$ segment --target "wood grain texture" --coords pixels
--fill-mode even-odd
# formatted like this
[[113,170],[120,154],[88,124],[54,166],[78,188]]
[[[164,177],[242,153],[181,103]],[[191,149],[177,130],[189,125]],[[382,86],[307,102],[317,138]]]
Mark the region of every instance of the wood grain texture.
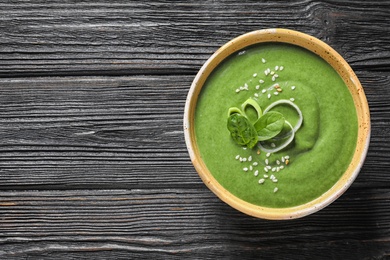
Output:
[[389,1],[349,1],[345,3],[338,1],[232,1],[157,1],[146,3],[135,1],[57,1],[26,1],[14,2],[2,1],[0,12],[0,76],[75,75],[127,75],[150,74],[194,74],[203,63],[219,46],[242,33],[265,28],[281,27],[294,29],[311,34],[329,43],[345,57],[353,66],[374,69],[389,69],[390,65],[389,13],[390,5]]
[[[390,1],[310,1],[208,1],[77,1],[0,1],[0,259],[281,259],[390,259],[390,130]],[[366,161],[358,178],[344,195],[330,206],[315,214],[298,220],[275,222],[255,219],[234,210],[215,197],[202,183],[190,161],[184,142],[182,120],[186,96],[196,72],[217,48],[234,37],[249,31],[273,27],[283,27],[308,33],[330,44],[350,63],[362,83],[370,106],[372,121],[371,143]]]
[[1,199],[2,226],[0,228],[0,257],[7,259],[21,259],[27,256],[38,258],[42,253],[65,256],[65,250],[75,259],[89,251],[99,252],[120,251],[115,257],[128,252],[136,256],[158,256],[165,259],[181,259],[194,257],[203,259],[222,258],[233,258],[241,256],[254,257],[260,255],[265,258],[274,257],[276,251],[278,256],[293,259],[301,259],[305,257],[324,259],[332,255],[336,256],[348,252],[351,259],[362,259],[366,257],[383,257],[389,248],[390,217],[383,213],[389,211],[388,201],[390,197],[390,190],[380,190],[380,194],[372,191],[351,190],[331,206],[316,214],[300,220],[274,222],[252,218],[238,212],[223,204],[211,194],[203,189],[160,189],[156,190],[132,190],[64,191],[54,192],[46,191],[4,192],[0,193]]
[[0,153],[1,179],[2,186],[27,185],[40,185],[50,189],[55,188],[74,188],[121,187],[125,188],[146,187],[174,187],[178,185],[191,185],[199,182],[188,156],[184,140],[182,121],[184,105],[191,79],[190,77],[150,77],[141,76],[125,78],[80,78],[8,79],[1,80],[0,99],[1,144]]

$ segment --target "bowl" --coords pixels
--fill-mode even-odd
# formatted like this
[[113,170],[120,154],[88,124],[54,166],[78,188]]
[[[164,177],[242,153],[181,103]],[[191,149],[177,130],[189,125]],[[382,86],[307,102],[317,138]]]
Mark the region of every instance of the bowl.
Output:
[[[197,172],[204,183],[217,197],[232,207],[250,216],[264,219],[279,220],[300,218],[319,211],[333,202],[347,190],[356,178],[365,160],[370,140],[370,117],[368,104],[362,87],[357,77],[347,62],[331,47],[319,39],[304,33],[292,30],[276,28],[254,31],[244,34],[228,42],[218,49],[203,65],[192,82],[186,101],[184,115],[184,132],[186,145],[192,162]],[[339,179],[328,190],[318,197],[303,204],[289,207],[271,207],[254,204],[236,196],[222,185],[213,175],[204,161],[199,149],[195,132],[195,112],[198,102],[198,98],[209,76],[219,65],[231,55],[259,43],[284,43],[301,47],[319,56],[324,60],[335,70],[345,83],[352,97],[357,116],[358,124],[356,146],[348,166]]]

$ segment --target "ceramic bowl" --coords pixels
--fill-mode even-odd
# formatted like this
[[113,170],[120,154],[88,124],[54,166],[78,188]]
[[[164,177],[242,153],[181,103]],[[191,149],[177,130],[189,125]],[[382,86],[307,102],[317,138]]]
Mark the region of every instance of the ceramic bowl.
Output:
[[[190,157],[195,168],[201,178],[207,187],[223,201],[238,210],[248,215],[260,218],[278,220],[299,218],[314,213],[330,204],[345,192],[355,179],[359,172],[365,159],[368,148],[370,137],[370,117],[368,104],[362,87],[357,77],[347,62],[337,52],[324,42],[312,36],[296,31],[284,29],[266,29],[247,33],[236,38],[227,43],[217,50],[204,64],[194,79],[188,94],[185,107],[184,118],[184,131],[186,143]],[[353,97],[358,118],[358,138],[355,152],[348,168],[337,182],[326,192],[316,199],[305,204],[287,208],[269,208],[251,204],[233,195],[227,190],[214,178],[201,158],[195,137],[194,124],[195,111],[198,97],[207,78],[216,67],[230,55],[245,48],[254,44],[267,42],[280,42],[300,46],[320,56],[336,70],[345,83]]]

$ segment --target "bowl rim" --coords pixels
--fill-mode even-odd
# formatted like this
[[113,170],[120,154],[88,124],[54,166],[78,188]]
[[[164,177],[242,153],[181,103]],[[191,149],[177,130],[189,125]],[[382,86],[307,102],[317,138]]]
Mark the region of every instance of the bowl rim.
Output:
[[[259,218],[274,220],[293,219],[303,217],[316,212],[324,208],[330,204],[343,194],[350,186],[358,175],[366,157],[370,140],[371,127],[368,103],[363,89],[357,76],[349,65],[340,54],[327,44],[319,39],[307,34],[294,30],[278,28],[251,31],[235,38],[220,47],[203,65],[195,77],[192,83],[188,93],[185,105],[183,122],[185,141],[191,160],[198,174],[207,187],[218,197],[223,201],[232,207],[248,215]],[[207,78],[218,65],[231,54],[252,45],[266,42],[277,42],[286,43],[302,47],[320,56],[336,70],[347,86],[353,98],[358,118],[358,137],[355,152],[348,168],[337,182],[327,191],[319,197],[311,201],[301,205],[285,208],[274,208],[259,206],[245,201],[235,196],[222,186],[213,176],[201,158],[199,150],[196,144],[194,125],[195,110],[199,94]]]

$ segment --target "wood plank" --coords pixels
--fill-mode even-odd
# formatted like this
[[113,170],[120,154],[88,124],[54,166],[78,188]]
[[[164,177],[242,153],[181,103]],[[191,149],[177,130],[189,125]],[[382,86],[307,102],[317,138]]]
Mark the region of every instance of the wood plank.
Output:
[[[92,2],[36,1],[15,3],[2,0],[0,14],[0,77],[6,77],[48,75],[101,75],[174,74],[194,74],[209,56],[220,46],[232,38],[249,31],[266,28],[283,27],[302,31],[324,40],[341,53],[356,69],[390,71],[390,36],[388,26],[390,5],[390,1],[349,1],[345,4],[338,1],[315,2],[308,0],[298,1],[255,1],[244,3],[231,0],[221,3],[213,1],[176,1],[174,6],[171,2],[153,1],[146,3],[135,1],[107,1],[101,0]],[[364,39],[370,39],[369,45]],[[370,17],[365,16],[369,11]]]
[[126,78],[74,78],[6,79],[0,81],[0,130],[1,134],[0,161],[1,182],[3,187],[8,186],[33,184],[44,185],[53,188],[57,185],[76,187],[101,187],[115,183],[122,187],[153,186],[173,186],[183,182],[189,185],[200,182],[194,172],[185,145],[182,124],[184,105],[191,77],[141,77]]
[[390,243],[389,239],[390,221],[389,211],[390,189],[378,189],[374,190],[352,189],[327,208],[303,219],[276,222],[257,219],[247,216],[231,208],[219,200],[205,188],[201,189],[109,190],[25,191],[0,192],[0,213],[2,225],[0,225],[0,259],[43,259],[55,256],[70,259],[84,258],[99,255],[114,258],[132,255],[146,258],[157,255],[159,259],[191,257],[195,256],[202,259],[245,256],[254,257],[260,255],[266,259],[274,257],[315,257],[320,260],[330,256],[338,260],[347,253],[350,259],[362,259],[366,257],[384,258],[389,253]]
[[[28,188],[51,189],[78,188],[161,188],[182,187],[200,187],[202,184],[190,161],[184,141],[182,122],[183,113],[186,96],[193,76],[133,76],[131,77],[63,77],[0,79],[0,187],[10,189]],[[390,145],[386,140],[390,123],[389,115],[390,107],[389,75],[377,72],[367,73],[361,72],[359,76],[365,88],[371,109],[372,119],[372,144],[365,164],[355,185],[369,187],[388,187],[390,180],[386,177],[390,166],[388,159]]]

